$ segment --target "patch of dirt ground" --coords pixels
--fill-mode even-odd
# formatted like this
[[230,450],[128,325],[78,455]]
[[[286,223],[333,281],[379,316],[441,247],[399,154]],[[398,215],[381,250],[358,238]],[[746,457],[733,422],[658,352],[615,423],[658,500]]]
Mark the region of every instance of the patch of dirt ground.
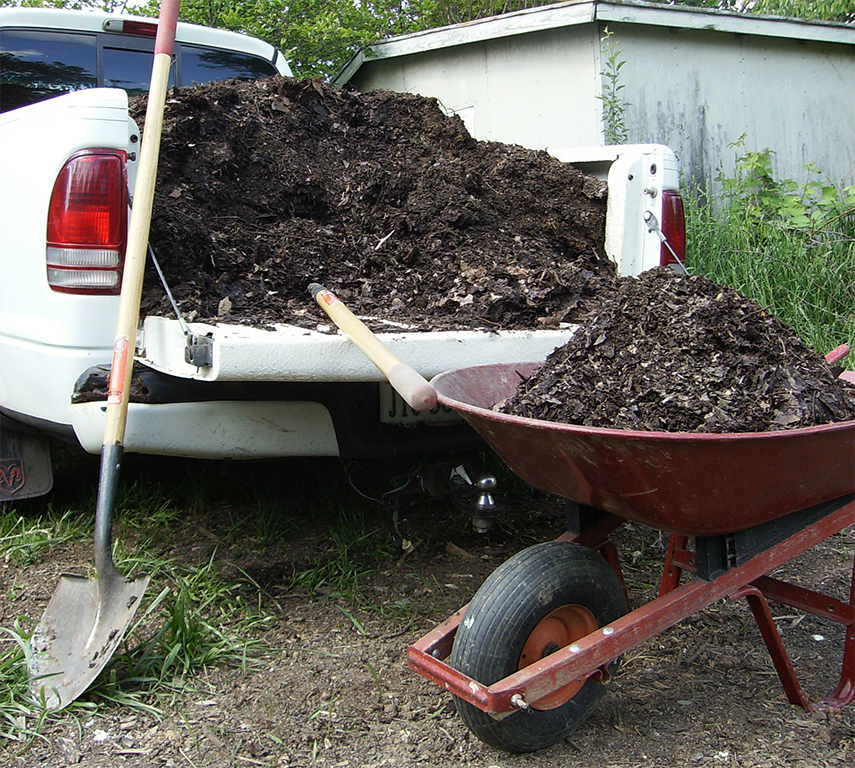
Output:
[[[244,587],[243,597],[262,603],[275,618],[259,636],[268,652],[244,669],[217,667],[198,672],[174,698],[150,702],[162,708],[160,716],[107,704],[93,717],[81,709],[51,721],[23,755],[5,741],[5,766],[171,767],[419,766],[497,768],[684,766],[730,766],[744,768],[851,766],[855,757],[855,707],[828,713],[806,712],[786,700],[745,601],[722,600],[628,652],[598,710],[568,738],[540,752],[519,756],[497,751],[476,739],[456,715],[451,695],[407,668],[406,647],[467,602],[489,572],[525,545],[554,538],[563,531],[564,503],[534,492],[510,488],[506,518],[488,534],[475,533],[464,516],[445,501],[415,494],[400,506],[400,530],[416,544],[411,553],[353,560],[361,570],[357,598],[348,601],[322,588],[312,593],[293,586],[293,576],[336,547],[328,520],[308,514],[322,493],[306,491],[306,474],[333,487],[344,516],[368,503],[344,483],[336,461],[306,471],[306,463],[285,461],[274,465],[278,483],[292,488],[304,510],[284,537],[263,539],[245,532],[264,528],[265,515],[226,496],[209,499],[203,511],[185,512],[170,530],[162,553],[192,568],[203,568],[213,556],[223,579],[249,575],[261,588]],[[37,620],[62,572],[84,572],[92,562],[89,544],[59,545],[27,568],[0,561],[0,626],[10,627],[21,614]],[[815,700],[833,691],[841,668],[841,628],[773,605],[781,632],[807,693]],[[780,570],[795,582],[847,599],[855,550],[854,525]],[[655,597],[665,545],[659,532],[630,523],[614,535],[634,608]],[[142,534],[118,522],[123,547],[134,550]],[[158,471],[159,465],[130,457],[138,478]],[[223,469],[225,484],[241,485],[235,469]],[[376,511],[377,536],[383,540],[387,518]],[[164,586],[152,583],[151,595]]]

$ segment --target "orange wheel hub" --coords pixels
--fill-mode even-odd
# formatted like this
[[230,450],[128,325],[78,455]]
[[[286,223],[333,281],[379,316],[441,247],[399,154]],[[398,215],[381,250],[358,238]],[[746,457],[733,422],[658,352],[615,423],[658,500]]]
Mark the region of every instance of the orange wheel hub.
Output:
[[[518,669],[522,669],[569,645],[597,629],[599,625],[592,613],[586,608],[580,605],[567,605],[553,610],[537,624],[527,639],[520,656]],[[532,709],[547,710],[556,708],[571,700],[584,684],[586,680],[579,680],[568,684],[532,703]]]

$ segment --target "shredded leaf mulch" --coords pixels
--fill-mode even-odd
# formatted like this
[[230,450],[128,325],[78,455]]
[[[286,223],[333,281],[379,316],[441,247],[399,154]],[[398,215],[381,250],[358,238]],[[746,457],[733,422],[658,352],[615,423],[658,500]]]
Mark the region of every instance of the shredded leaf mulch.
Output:
[[545,364],[520,385],[516,395],[496,407],[502,412],[549,421],[597,427],[676,432],[749,432],[788,429],[855,419],[855,387],[838,379],[822,356],[804,344],[790,328],[741,295],[700,276],[679,275],[661,268],[637,278],[621,278],[615,298],[604,306],[600,315],[549,356]]
[[[150,240],[185,319],[270,326],[281,322],[311,328],[328,321],[306,294],[307,285],[317,281],[334,291],[375,330],[389,330],[392,322],[424,330],[549,327],[578,318],[596,299],[600,280],[611,281],[615,270],[604,254],[605,184],[541,151],[472,139],[459,118],[444,115],[435,99],[383,91],[357,93],[310,81],[274,77],[263,81],[214,83],[169,92],[165,112]],[[149,267],[144,288],[142,313],[168,315],[172,312],[154,269]],[[145,102],[139,99],[131,107],[136,120],[144,120]]]

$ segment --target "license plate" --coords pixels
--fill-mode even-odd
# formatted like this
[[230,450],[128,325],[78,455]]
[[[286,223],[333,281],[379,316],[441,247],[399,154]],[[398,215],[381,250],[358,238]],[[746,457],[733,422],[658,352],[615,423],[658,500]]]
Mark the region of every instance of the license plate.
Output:
[[380,423],[404,425],[411,425],[425,423],[438,424],[451,423],[461,420],[460,416],[451,408],[438,403],[429,411],[418,412],[412,409],[388,383],[382,382],[380,386]]

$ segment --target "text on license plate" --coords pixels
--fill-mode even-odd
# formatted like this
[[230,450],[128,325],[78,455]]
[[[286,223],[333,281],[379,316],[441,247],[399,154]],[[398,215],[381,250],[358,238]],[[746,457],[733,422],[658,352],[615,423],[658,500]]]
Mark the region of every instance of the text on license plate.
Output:
[[412,409],[388,383],[382,381],[380,385],[380,423],[399,424],[404,425],[422,423],[430,423],[435,424],[458,422],[462,418],[450,407],[437,403],[435,407],[429,411],[419,412]]

